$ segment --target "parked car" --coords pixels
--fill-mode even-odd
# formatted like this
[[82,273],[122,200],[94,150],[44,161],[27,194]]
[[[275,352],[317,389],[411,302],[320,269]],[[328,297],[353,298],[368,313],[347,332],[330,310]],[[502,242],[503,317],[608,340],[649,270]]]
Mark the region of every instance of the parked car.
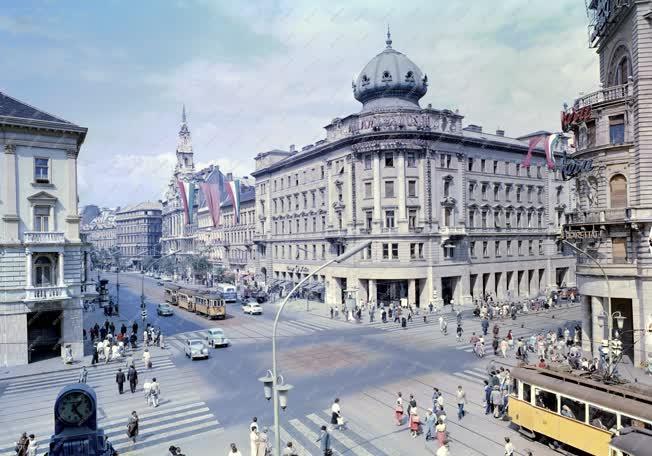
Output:
[[207,344],[213,348],[220,347],[224,347],[229,345],[230,341],[225,335],[223,329],[219,328],[210,328],[207,335],[206,340]]
[[243,309],[244,313],[248,313],[252,315],[256,314],[260,315],[263,311],[262,307],[256,302],[254,301],[246,303],[243,307]]
[[157,315],[162,316],[172,316],[174,313],[172,308],[169,304],[165,303],[162,303],[157,305]]
[[187,339],[185,346],[185,355],[192,360],[199,358],[209,358],[209,352],[208,347],[201,339]]

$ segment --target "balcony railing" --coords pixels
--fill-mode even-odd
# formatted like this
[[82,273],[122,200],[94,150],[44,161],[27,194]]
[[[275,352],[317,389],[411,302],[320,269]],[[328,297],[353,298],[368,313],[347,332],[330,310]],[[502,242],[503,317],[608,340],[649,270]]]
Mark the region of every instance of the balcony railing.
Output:
[[439,233],[442,235],[446,235],[450,236],[454,235],[458,236],[462,236],[466,235],[466,228],[464,227],[448,227],[444,226],[439,228]]
[[42,287],[26,288],[26,292],[25,301],[39,301],[54,300],[65,299],[69,298],[66,286],[51,286],[47,287]]
[[41,232],[32,231],[24,233],[24,242],[27,244],[62,244],[65,242],[64,233],[62,232]]
[[580,97],[575,102],[574,108],[577,109],[603,102],[614,101],[626,98],[632,95],[632,84],[622,84],[624,85],[611,86]]
[[628,218],[626,214],[626,208],[614,208],[612,209],[602,209],[581,211],[572,215],[572,223],[603,223],[608,222],[623,221]]

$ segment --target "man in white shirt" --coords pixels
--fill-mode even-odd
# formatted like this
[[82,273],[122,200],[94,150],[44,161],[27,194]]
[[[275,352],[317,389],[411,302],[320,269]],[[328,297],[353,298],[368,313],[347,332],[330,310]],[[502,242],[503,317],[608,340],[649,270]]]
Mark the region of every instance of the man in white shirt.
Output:
[[514,454],[514,447],[512,443],[511,442],[509,437],[505,437],[505,443],[506,441],[504,448],[505,452],[504,453],[505,456],[513,456]]
[[466,394],[463,390],[461,385],[459,385],[457,390],[456,393],[456,397],[458,408],[458,420],[460,420],[465,416],[464,405],[467,403]]
[[151,383],[150,384],[150,396],[152,404],[154,407],[158,407],[159,403],[160,388],[159,384],[156,380],[156,378],[153,378]]

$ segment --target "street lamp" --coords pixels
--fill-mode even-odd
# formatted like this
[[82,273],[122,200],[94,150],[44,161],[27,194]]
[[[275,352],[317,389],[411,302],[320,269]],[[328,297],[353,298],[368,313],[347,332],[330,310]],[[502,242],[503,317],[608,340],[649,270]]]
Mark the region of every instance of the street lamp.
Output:
[[[164,258],[174,255],[181,250],[176,250],[162,256],[156,260],[151,263],[147,268],[143,269],[141,267],[141,309],[144,310],[146,309],[145,299],[144,292],[144,282],[145,272],[151,268],[155,264],[159,262]],[[146,317],[141,313],[143,322]],[[149,253],[149,250],[144,251]]]
[[[365,241],[339,256],[330,260],[318,267],[296,284],[286,296],[278,310],[274,320],[272,338],[272,372],[268,371],[268,375],[259,379],[264,384],[266,397],[268,400],[270,394],[273,398],[275,439],[275,443],[274,447],[276,456],[281,456],[281,451],[280,425],[279,412],[279,406],[284,409],[287,405],[287,393],[293,386],[283,384],[283,377],[279,375],[277,371],[276,342],[277,329],[281,313],[289,299],[298,288],[309,279],[323,269],[334,263],[341,263],[371,245],[371,241]],[[271,386],[269,383],[271,376]]]

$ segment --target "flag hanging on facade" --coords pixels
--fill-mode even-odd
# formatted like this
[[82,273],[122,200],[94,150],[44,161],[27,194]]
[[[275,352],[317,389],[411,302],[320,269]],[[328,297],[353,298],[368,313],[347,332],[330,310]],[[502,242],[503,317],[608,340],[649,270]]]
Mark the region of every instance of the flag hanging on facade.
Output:
[[214,227],[218,227],[221,213],[221,203],[228,193],[225,188],[225,180],[224,176],[220,170],[216,169],[206,178],[205,182],[201,183],[200,187],[205,199],[205,204],[208,209]]
[[233,205],[234,211],[234,217],[235,223],[239,223],[240,219],[240,183],[239,179],[235,179],[235,180],[227,182],[227,191]]
[[185,223],[187,225],[192,223],[192,209],[194,206],[194,199],[195,195],[194,184],[191,182],[185,182],[181,180],[177,180],[177,184],[179,189],[181,200],[184,210]]
[[530,138],[528,152],[522,163],[522,166],[528,168],[531,164],[532,154],[537,145],[543,141],[544,149],[546,156],[547,165],[550,170],[555,169],[554,149],[560,137],[558,133],[555,134],[535,136]]

